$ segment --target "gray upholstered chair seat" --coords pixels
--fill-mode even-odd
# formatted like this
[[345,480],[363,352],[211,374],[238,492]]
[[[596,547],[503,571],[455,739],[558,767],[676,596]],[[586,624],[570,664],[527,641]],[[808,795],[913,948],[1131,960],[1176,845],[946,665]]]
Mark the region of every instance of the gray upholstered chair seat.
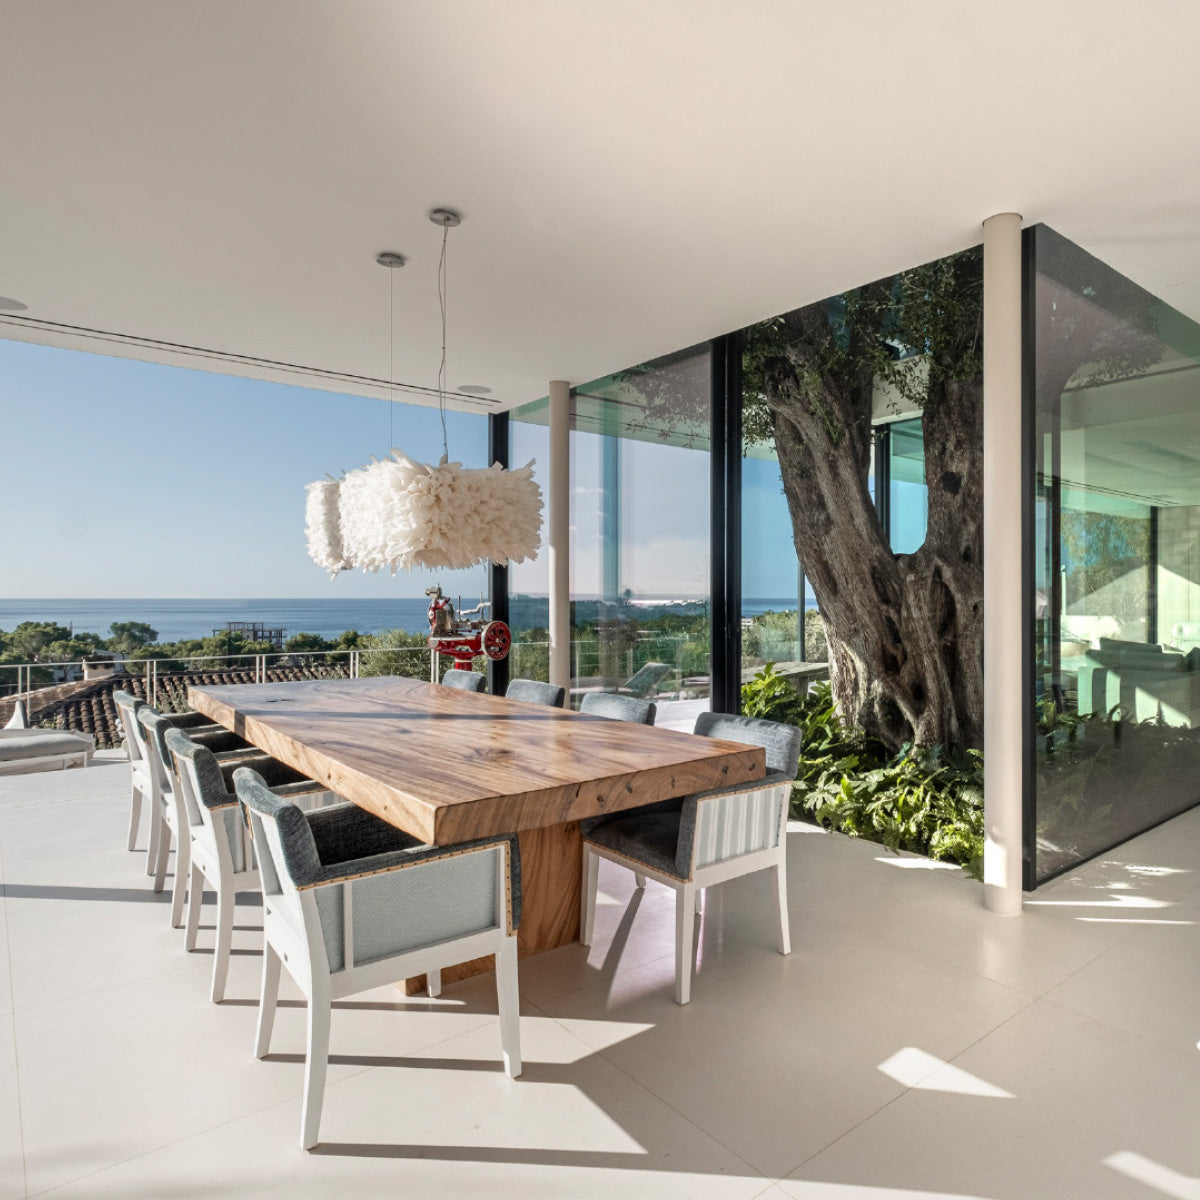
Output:
[[176,713],[164,713],[160,715],[173,727],[184,730],[195,740],[216,749],[207,739],[221,735],[221,749],[246,747],[251,744],[243,738],[215,722],[205,714],[194,711]]
[[[423,845],[417,839],[352,803],[343,802],[305,814],[320,865],[328,867],[345,862],[417,847]],[[281,795],[280,789],[273,789],[276,795]]]
[[687,878],[679,873],[676,863],[681,821],[681,807],[671,811],[654,806],[658,810],[651,812],[641,809],[622,815],[605,819],[586,834],[587,840],[631,860],[679,878]]
[[235,733],[218,725],[200,726],[186,727],[185,731],[192,740],[210,749],[218,755],[238,750],[251,748],[248,742]]
[[222,756],[219,760],[223,780],[231,803],[237,803],[232,774],[239,768],[245,766],[255,770],[264,780],[268,787],[273,789],[289,785],[304,784],[310,786],[305,790],[323,790],[301,772],[259,751],[248,754]]

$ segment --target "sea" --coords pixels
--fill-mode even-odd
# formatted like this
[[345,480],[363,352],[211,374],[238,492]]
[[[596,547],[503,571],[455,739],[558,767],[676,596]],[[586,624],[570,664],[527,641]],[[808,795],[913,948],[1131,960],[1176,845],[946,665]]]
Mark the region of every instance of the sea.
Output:
[[[285,628],[287,637],[304,631],[332,639],[348,629],[368,634],[396,628],[416,633],[428,630],[425,597],[388,599],[108,599],[0,599],[0,631],[10,631],[23,621],[46,621],[106,637],[113,622],[138,621],[151,625],[162,643],[209,636],[230,622],[259,622],[267,626]],[[662,613],[699,614],[706,611],[706,600],[694,597],[659,597],[639,599],[634,603],[643,617],[652,617]],[[510,601],[512,626],[517,629],[545,626],[548,603],[545,596],[513,596]],[[751,617],[767,611],[795,611],[796,598],[746,599],[742,606],[742,616]],[[463,597],[465,607],[478,601]]]

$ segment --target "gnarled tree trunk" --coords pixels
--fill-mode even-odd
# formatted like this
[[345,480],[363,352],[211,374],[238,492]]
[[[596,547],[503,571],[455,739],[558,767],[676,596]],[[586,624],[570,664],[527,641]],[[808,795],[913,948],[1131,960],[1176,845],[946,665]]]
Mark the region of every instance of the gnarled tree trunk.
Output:
[[928,486],[928,531],[923,545],[912,554],[893,554],[869,492],[873,371],[868,364],[856,378],[822,379],[816,401],[809,363],[786,362],[787,352],[763,378],[797,550],[825,621],[834,696],[845,719],[896,749],[905,744],[980,747],[982,740],[983,712],[982,666],[982,381],[933,379],[924,406],[925,473]]

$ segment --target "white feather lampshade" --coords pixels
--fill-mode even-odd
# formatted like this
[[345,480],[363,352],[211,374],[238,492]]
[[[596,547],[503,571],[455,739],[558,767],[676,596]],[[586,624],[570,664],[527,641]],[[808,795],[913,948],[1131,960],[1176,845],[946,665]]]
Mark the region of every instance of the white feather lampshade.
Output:
[[497,464],[485,469],[466,469],[459,463],[444,462],[437,466],[419,463],[394,450],[390,459],[372,462],[334,482],[336,502],[330,484],[309,484],[307,529],[309,554],[315,562],[333,572],[351,565],[373,572],[388,567],[392,572],[420,567],[440,569],[466,568],[488,560],[499,565],[535,558],[540,544],[542,497],[529,465],[508,471]]
[[322,568],[329,571],[331,578],[352,564],[344,559],[340,527],[339,506],[340,480],[328,479],[308,484],[306,490],[306,535],[309,556]]

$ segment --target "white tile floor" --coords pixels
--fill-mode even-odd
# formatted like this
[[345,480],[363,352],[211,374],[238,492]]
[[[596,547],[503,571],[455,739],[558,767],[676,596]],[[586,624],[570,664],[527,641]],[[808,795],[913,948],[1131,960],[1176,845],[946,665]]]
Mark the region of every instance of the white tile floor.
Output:
[[692,1005],[672,1003],[673,900],[655,887],[631,901],[631,876],[604,870],[596,942],[522,962],[524,1076],[512,1082],[501,1073],[491,976],[449,988],[439,1001],[410,1000],[388,987],[336,1006],[322,1145],[311,1155],[296,1150],[304,1015],[294,992],[280,1014],[269,1062],[251,1057],[257,983],[258,909],[240,908],[228,1003],[206,1002],[210,954],[188,955],[143,874],[144,854],[124,852],[128,770],[105,754],[89,770],[0,779],[0,1196],[126,1197],[480,1197],[711,1197],[822,1200],[1200,1197],[1200,811],[1189,813],[1033,895],[1021,919],[994,918],[979,907],[977,887],[956,872],[799,827],[789,835],[793,956],[775,953],[766,879],[737,880],[708,897]]

